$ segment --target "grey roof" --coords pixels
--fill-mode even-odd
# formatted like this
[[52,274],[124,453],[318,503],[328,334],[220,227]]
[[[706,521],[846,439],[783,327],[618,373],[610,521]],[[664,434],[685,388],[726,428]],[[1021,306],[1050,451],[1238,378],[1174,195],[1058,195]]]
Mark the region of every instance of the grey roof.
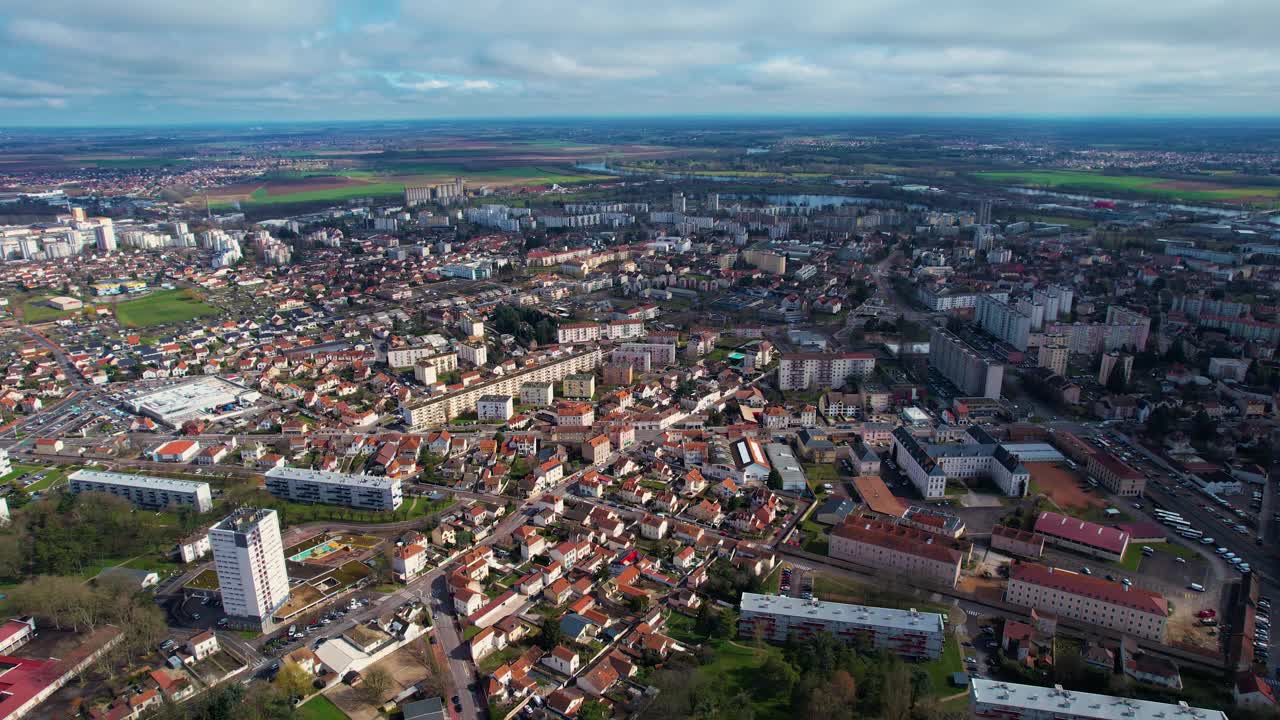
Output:
[[1052,688],[974,678],[971,682],[971,696],[977,704],[1014,709],[1033,709],[1037,712],[1050,712],[1059,717],[1089,718],[1095,720],[1227,720],[1226,714],[1219,710],[1190,707],[1184,703],[1172,704],[1075,691],[1062,690],[1060,686]]
[[867,606],[744,592],[741,601],[741,611],[793,617],[809,620],[856,623],[879,627],[927,632],[943,632],[945,622],[942,615],[935,613]]
[[449,716],[441,697],[432,697],[426,699],[405,704],[402,708],[404,720],[446,720]]

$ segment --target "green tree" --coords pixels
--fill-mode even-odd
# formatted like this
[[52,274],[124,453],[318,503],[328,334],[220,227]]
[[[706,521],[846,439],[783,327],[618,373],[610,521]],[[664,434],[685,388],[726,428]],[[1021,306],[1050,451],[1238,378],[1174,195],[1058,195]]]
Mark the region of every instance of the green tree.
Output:
[[770,470],[767,480],[767,484],[770,489],[777,490],[783,490],[783,481],[782,477],[776,468]]
[[597,700],[591,700],[581,705],[576,716],[580,720],[606,720],[612,716],[607,705]]
[[310,694],[313,689],[313,678],[308,672],[295,662],[287,659],[282,665],[272,682],[275,687],[284,695],[291,698],[303,698]]
[[560,625],[559,618],[551,617],[545,617],[540,626],[541,630],[537,638],[538,645],[547,650],[551,650],[561,643],[563,635]]

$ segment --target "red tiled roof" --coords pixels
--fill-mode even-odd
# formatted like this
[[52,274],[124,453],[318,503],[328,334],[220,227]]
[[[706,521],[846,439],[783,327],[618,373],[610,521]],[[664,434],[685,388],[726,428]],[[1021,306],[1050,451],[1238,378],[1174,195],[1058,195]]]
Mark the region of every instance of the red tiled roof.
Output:
[[889,523],[866,519],[851,518],[843,525],[832,531],[833,535],[945,563],[957,563],[963,556],[960,551],[939,543],[937,535]]
[[1010,579],[1087,597],[1149,613],[1167,617],[1167,602],[1162,594],[1085,575],[1032,563],[1022,563],[1014,566],[1010,575]]
[[1035,524],[1035,532],[1048,536],[1059,538],[1118,554],[1123,553],[1129,541],[1129,534],[1119,529],[1047,511],[1041,514]]

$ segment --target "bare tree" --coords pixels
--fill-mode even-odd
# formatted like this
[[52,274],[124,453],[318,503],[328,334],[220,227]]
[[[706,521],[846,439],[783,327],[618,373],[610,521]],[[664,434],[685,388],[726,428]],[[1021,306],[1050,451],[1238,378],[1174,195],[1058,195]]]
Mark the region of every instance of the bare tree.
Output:
[[364,672],[357,693],[363,702],[372,706],[377,705],[382,699],[390,688],[392,683],[392,677],[388,671],[378,666],[373,666]]

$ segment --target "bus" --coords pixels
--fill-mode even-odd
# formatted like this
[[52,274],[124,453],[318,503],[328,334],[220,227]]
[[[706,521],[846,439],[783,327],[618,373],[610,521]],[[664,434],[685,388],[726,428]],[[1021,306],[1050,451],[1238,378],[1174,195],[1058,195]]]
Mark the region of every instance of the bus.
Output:
[[1180,530],[1177,534],[1182,537],[1189,539],[1197,540],[1203,537],[1204,533],[1198,530]]

